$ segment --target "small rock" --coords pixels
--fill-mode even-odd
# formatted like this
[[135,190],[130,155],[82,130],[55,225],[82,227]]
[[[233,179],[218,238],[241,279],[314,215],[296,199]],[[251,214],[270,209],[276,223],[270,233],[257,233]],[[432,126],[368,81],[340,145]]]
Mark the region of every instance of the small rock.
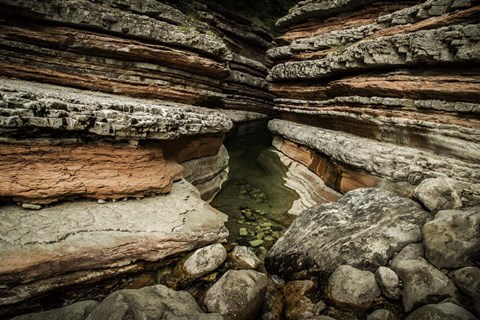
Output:
[[204,303],[206,309],[210,312],[214,312],[222,314],[226,320],[248,320],[255,319],[259,312],[263,304],[268,283],[268,279],[266,275],[252,270],[228,270],[206,293]]
[[452,281],[444,274],[442,272],[431,265],[425,259],[420,259],[416,260],[403,260],[399,262],[395,271],[396,271],[403,283],[403,297],[402,301],[405,312],[408,312],[421,305],[442,300],[443,299],[449,297],[456,297],[457,293],[456,288]]
[[245,228],[240,228],[239,231],[239,235],[243,237],[248,236],[248,230]]
[[242,209],[241,212],[242,215],[244,216],[245,220],[252,222],[256,220],[255,214],[249,209]]
[[439,212],[432,221],[425,224],[422,230],[424,242],[426,259],[438,268],[458,268],[473,265],[473,261],[480,256],[480,207],[475,207],[459,210],[448,210]]
[[399,279],[397,274],[392,270],[386,267],[379,267],[375,273],[375,277],[378,284],[382,293],[388,298],[394,300],[398,300],[401,298],[401,294],[399,284]]
[[264,240],[258,239],[256,240],[250,241],[249,243],[251,247],[257,247],[261,246],[264,242]]
[[373,273],[369,271],[362,271],[347,265],[342,265],[334,271],[329,280],[326,292],[326,296],[337,305],[357,309],[368,309],[373,303],[376,298],[380,296],[380,290],[375,280],[375,277]]
[[101,204],[105,204],[106,202],[106,201],[102,199],[98,199],[97,202],[97,203]]
[[236,246],[231,253],[230,257],[235,264],[237,268],[242,269],[255,269],[261,264],[261,260],[257,257],[252,249],[245,246]]
[[27,209],[34,210],[38,210],[42,209],[42,206],[37,204],[23,203],[22,204],[22,208]]
[[276,239],[271,236],[266,236],[262,239],[264,239],[264,241],[270,242],[275,240]]
[[403,248],[394,258],[391,263],[391,267],[394,271],[400,261],[405,260],[415,260],[419,258],[423,258],[424,256],[424,251],[423,244],[419,243],[421,244],[413,243],[415,244],[410,244]]
[[197,250],[189,257],[185,261],[182,265],[182,269],[186,274],[188,278],[197,278],[207,274],[215,270],[220,267],[227,257],[227,252],[223,245],[219,244],[213,244]]
[[478,320],[475,316],[463,308],[453,303],[449,302],[444,302],[437,304],[432,304],[426,305],[412,312],[406,319],[407,320],[467,320]]
[[367,320],[398,320],[398,318],[392,311],[385,309],[378,309],[376,310],[367,316]]
[[414,197],[432,213],[436,213],[442,210],[454,209],[462,207],[462,202],[455,189],[446,178],[431,178],[423,181],[418,185],[414,191]]
[[62,308],[54,309],[38,313],[33,313],[19,316],[11,319],[12,320],[83,320],[96,308],[99,303],[95,301],[86,301],[78,302],[68,306]]

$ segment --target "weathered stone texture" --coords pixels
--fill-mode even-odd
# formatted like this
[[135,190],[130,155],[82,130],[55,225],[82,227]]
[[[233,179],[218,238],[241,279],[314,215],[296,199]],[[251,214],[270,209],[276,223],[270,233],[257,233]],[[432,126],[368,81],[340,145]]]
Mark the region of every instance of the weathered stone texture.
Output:
[[[394,190],[403,190],[402,193],[408,195],[413,193],[414,187],[427,178],[445,175],[465,184],[461,193],[463,197],[474,198],[478,197],[480,178],[480,166],[477,164],[440,156],[431,152],[379,142],[349,134],[309,126],[281,120],[272,120],[269,124],[270,130],[286,139],[307,147],[318,152],[328,159],[324,165],[325,169],[318,171],[324,180],[330,182],[329,186],[345,193],[360,186],[366,187],[379,186]],[[347,164],[350,171],[357,172],[360,183],[356,184],[350,182],[348,170],[335,169],[335,166],[327,162],[341,164]],[[292,157],[302,163],[301,155],[296,155],[292,153]],[[328,176],[332,175],[329,171],[338,172],[334,175],[334,179],[329,181]]]
[[271,64],[265,53],[273,37],[265,30],[256,26],[248,19],[227,11],[219,11],[214,6],[199,2],[184,1],[168,2],[148,1],[140,3],[131,3],[127,1],[110,1],[98,2],[86,0],[78,1],[19,1],[3,0],[4,11],[1,15],[0,36],[2,43],[0,50],[1,75],[79,88],[146,98],[159,99],[214,108],[221,107],[266,112],[271,112],[273,96],[267,92],[268,84],[264,79]]
[[[476,174],[480,150],[479,95],[480,29],[478,20],[480,9],[477,3],[470,1],[429,0],[416,3],[405,1],[396,2],[308,0],[300,2],[276,23],[284,32],[268,52],[275,64],[269,73],[270,91],[277,95],[275,107],[282,119],[307,125],[286,135],[284,127],[297,125],[272,122],[271,129],[286,139],[315,150],[328,164],[331,173],[321,175],[327,185],[341,192],[364,186],[383,186],[410,196],[413,190],[408,185],[416,186],[425,178],[451,178],[462,204],[474,204],[478,199],[480,188]],[[465,168],[471,168],[471,175],[460,178],[458,174]],[[392,176],[388,178],[377,170],[391,170]],[[353,170],[357,176],[348,182],[346,178]],[[389,163],[379,160],[391,155],[393,160]],[[314,147],[313,140],[326,142]],[[387,149],[376,149],[382,142]],[[410,173],[401,173],[408,166]],[[463,183],[471,185],[466,190]]]
[[2,206],[0,210],[0,281],[2,285],[0,292],[0,306],[18,302],[47,293],[52,290],[78,284],[90,283],[129,272],[142,270],[144,261],[157,262],[170,256],[186,252],[213,242],[223,241],[229,235],[224,226],[226,216],[212,208],[201,200],[195,188],[184,180],[173,184],[172,190],[168,195],[141,199],[100,204],[90,201],[67,202],[37,211],[27,211],[16,206]]
[[385,190],[371,188],[352,191],[336,202],[315,206],[302,212],[268,253],[266,260],[267,269],[272,273],[290,277],[296,272],[309,271],[314,272],[331,273],[338,267],[345,264],[358,268],[375,271],[377,267],[385,265],[395,252],[399,252],[404,246],[421,240],[421,227],[431,216],[412,201]]

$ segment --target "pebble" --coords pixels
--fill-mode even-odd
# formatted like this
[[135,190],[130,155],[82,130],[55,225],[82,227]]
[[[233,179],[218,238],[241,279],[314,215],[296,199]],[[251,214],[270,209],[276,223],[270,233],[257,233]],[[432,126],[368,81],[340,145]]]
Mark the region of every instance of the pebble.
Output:
[[273,241],[276,239],[271,236],[267,236],[263,238],[265,241]]
[[248,235],[248,232],[246,228],[240,228],[239,231],[239,235],[243,237]]
[[98,199],[97,202],[97,203],[101,204],[105,204],[106,202],[106,201],[102,199]]
[[26,209],[37,210],[43,209],[42,208],[42,206],[37,204],[23,203],[22,204],[22,208]]
[[258,239],[256,240],[254,240],[249,242],[250,246],[255,247],[261,246],[264,242],[264,240]]

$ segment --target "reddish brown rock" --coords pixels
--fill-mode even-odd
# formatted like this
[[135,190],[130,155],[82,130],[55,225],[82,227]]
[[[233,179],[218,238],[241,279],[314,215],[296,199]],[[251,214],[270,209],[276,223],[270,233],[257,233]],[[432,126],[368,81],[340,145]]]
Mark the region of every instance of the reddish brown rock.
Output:
[[57,142],[52,145],[46,140],[43,145],[35,140],[27,143],[16,142],[11,144],[0,144],[0,195],[9,197],[16,201],[21,202],[44,204],[53,202],[63,198],[79,196],[97,199],[118,199],[126,197],[140,197],[169,192],[173,181],[181,177],[182,167],[175,162],[165,160],[162,149],[158,147],[139,147],[122,144],[113,145],[98,143],[87,143],[83,144],[73,143],[62,144]]

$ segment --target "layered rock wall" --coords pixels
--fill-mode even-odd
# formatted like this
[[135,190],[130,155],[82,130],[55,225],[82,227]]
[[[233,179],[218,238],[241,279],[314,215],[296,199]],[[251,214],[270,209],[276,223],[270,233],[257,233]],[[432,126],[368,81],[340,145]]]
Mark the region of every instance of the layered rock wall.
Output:
[[145,98],[152,98],[217,108],[245,109],[269,112],[273,96],[267,92],[268,84],[264,79],[271,64],[265,53],[272,39],[268,32],[252,24],[250,20],[228,12],[221,13],[201,2],[168,2],[147,1],[140,4],[119,0],[111,0],[100,3],[88,0],[76,1],[20,1],[2,0],[2,11],[0,61],[2,75],[24,79]]
[[[394,3],[375,1],[302,1],[276,24],[285,32],[275,40],[276,46],[268,51],[275,64],[268,77],[272,82],[270,90],[277,95],[275,108],[280,114],[280,119],[269,124],[274,133],[287,140],[279,149],[290,150],[292,141],[299,146],[298,151],[283,152],[303,163],[309,162],[312,169],[325,179],[328,185],[343,193],[359,187],[382,186],[409,196],[422,179],[440,176],[452,178],[465,203],[479,198],[480,119],[479,115],[480,47],[479,6],[470,1],[451,1],[429,0],[421,2],[401,1]],[[310,160],[302,159],[304,146],[309,148]],[[312,159],[324,164],[317,171]]]

